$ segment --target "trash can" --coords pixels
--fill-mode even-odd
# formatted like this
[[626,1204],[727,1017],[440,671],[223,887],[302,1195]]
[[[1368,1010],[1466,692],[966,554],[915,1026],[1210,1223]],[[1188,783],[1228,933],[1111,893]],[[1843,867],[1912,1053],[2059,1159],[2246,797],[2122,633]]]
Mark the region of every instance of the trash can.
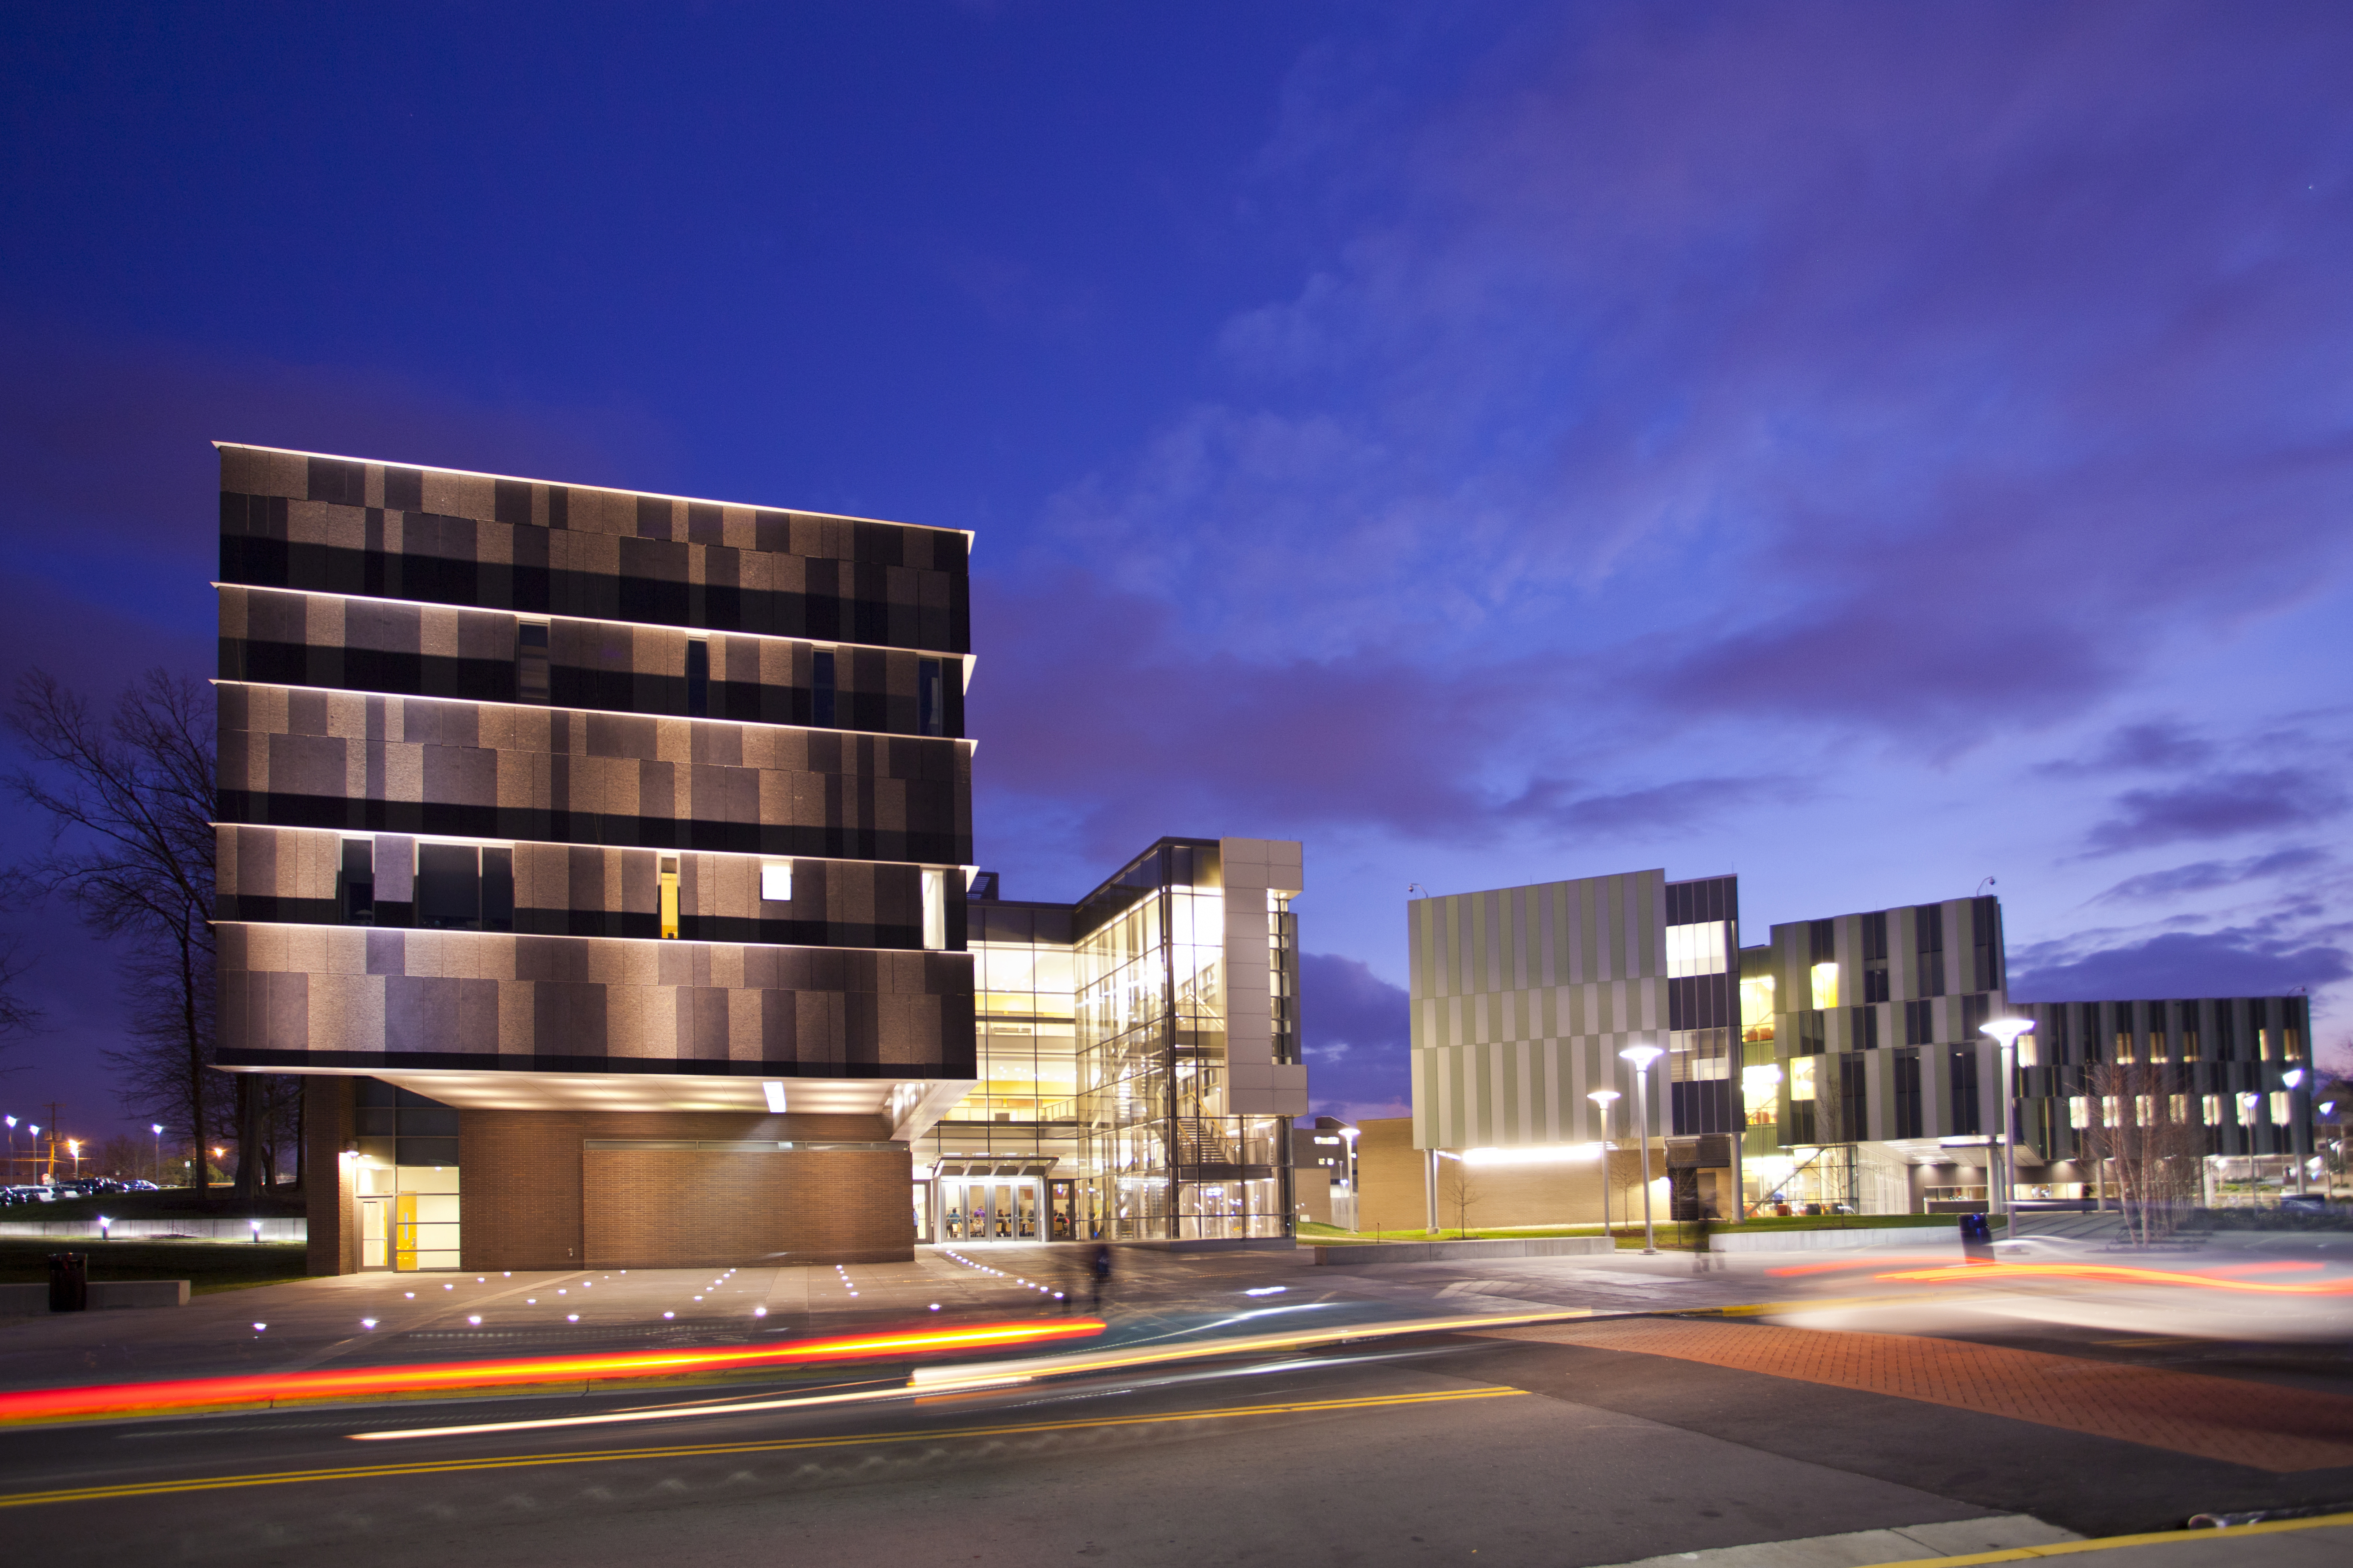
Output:
[[52,1312],[87,1310],[89,1300],[87,1255],[71,1252],[49,1255],[49,1309]]

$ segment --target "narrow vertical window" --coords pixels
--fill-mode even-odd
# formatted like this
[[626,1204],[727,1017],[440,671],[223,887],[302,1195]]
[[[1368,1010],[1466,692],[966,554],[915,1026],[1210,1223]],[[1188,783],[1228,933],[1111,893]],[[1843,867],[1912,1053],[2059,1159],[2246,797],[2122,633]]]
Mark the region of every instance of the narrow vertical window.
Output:
[[368,839],[345,839],[342,845],[341,889],[342,919],[346,925],[365,926],[374,924],[374,844]]
[[946,871],[940,869],[926,868],[922,873],[922,890],[923,944],[929,950],[944,950],[947,946],[946,925]]
[[707,639],[691,639],[687,642],[685,656],[686,714],[695,717],[708,717],[710,709],[710,652]]
[[820,727],[830,727],[836,724],[836,655],[832,650],[815,651],[812,664],[811,724]]
[[679,862],[677,857],[662,857],[659,861],[659,937],[664,940],[676,940],[680,934],[680,883]]
[[942,661],[935,659],[919,660],[918,701],[918,733],[927,736],[944,735],[944,697]]
[[551,700],[549,653],[549,626],[543,623],[521,622],[516,627],[516,680],[517,700],[521,702],[545,704]]
[[486,847],[481,852],[481,929],[491,931],[512,931],[514,926],[513,850],[510,847]]
[[793,867],[790,861],[763,863],[760,873],[760,897],[764,901],[790,902],[793,898]]

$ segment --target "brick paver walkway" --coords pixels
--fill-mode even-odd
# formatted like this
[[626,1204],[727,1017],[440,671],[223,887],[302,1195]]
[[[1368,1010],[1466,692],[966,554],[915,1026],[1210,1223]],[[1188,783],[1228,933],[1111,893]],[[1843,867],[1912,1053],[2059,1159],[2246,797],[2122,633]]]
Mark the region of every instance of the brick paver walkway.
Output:
[[1672,1358],[1809,1383],[1894,1396],[2122,1440],[2277,1473],[2353,1465],[2353,1398],[2226,1378],[1926,1337],[1653,1319],[1499,1329],[1492,1336],[1570,1344]]

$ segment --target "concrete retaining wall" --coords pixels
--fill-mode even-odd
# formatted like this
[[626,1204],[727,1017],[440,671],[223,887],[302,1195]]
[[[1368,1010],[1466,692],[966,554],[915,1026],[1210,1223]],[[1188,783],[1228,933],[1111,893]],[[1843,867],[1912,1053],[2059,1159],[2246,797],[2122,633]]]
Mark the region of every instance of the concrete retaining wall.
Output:
[[1708,1238],[1710,1252],[1748,1253],[1888,1247],[1959,1251],[1958,1225],[1952,1226],[1883,1226],[1805,1230],[1784,1229],[1750,1232],[1715,1232]]
[[1358,1245],[1313,1247],[1315,1263],[1322,1266],[1359,1267],[1461,1259],[1489,1259],[1610,1254],[1616,1250],[1610,1238],[1599,1236],[1544,1238],[1514,1238]]
[[[190,1286],[187,1280],[145,1280],[142,1281],[91,1281],[88,1287],[90,1309],[100,1310],[186,1306],[190,1298]],[[47,1315],[48,1311],[48,1285],[44,1282],[0,1284],[0,1316]]]
[[[251,1242],[253,1238],[252,1221],[243,1218],[185,1218],[177,1219],[120,1219],[111,1221],[105,1234],[120,1240],[177,1238]],[[101,1231],[95,1219],[44,1221],[24,1220],[0,1221],[0,1237],[100,1239]],[[261,1218],[259,1237],[263,1242],[306,1242],[308,1224],[302,1216]]]

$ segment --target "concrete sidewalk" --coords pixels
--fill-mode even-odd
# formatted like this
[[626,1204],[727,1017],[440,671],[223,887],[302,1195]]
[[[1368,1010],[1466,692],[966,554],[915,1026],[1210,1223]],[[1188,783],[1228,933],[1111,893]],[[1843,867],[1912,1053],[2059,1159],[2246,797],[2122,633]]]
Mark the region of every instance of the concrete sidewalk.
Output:
[[2327,1568],[2353,1561],[2353,1513],[2244,1526],[2086,1540],[2024,1515],[1929,1524],[1662,1555],[1614,1565],[1610,1568],[1960,1568],[1964,1565],[2068,1560],[2111,1568]]

